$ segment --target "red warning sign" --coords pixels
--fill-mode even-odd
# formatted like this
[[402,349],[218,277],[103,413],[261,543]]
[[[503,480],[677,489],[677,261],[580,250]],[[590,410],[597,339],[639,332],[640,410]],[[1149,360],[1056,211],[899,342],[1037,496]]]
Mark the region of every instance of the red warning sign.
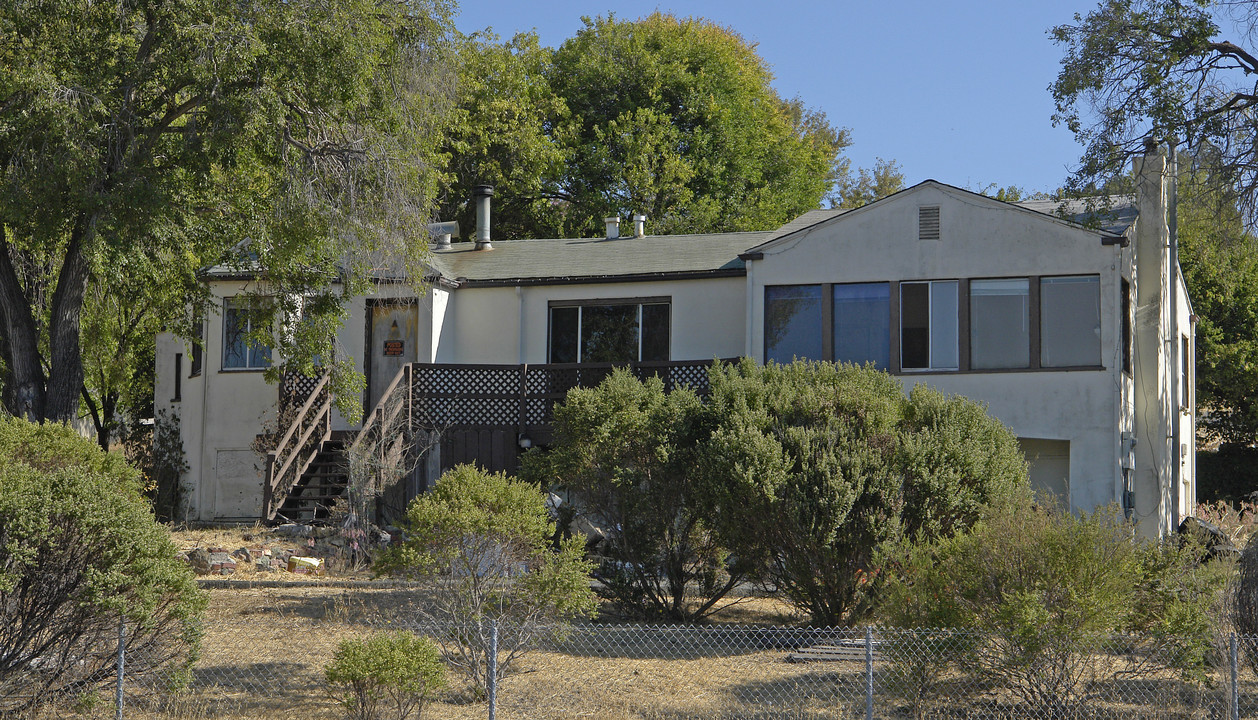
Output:
[[404,352],[404,341],[398,340],[386,340],[384,343],[384,356],[388,357],[399,356],[403,356]]

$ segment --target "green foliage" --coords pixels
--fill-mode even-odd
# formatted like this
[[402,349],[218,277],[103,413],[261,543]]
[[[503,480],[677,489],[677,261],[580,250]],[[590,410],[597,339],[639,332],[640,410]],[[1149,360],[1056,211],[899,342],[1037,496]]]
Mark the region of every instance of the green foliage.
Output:
[[556,132],[571,153],[564,184],[567,197],[567,226],[579,232],[601,227],[602,216],[646,213],[659,233],[706,232],[758,229],[777,226],[820,203],[841,171],[838,154],[848,143],[847,134],[830,126],[821,113],[806,110],[799,101],[783,101],[772,88],[768,64],[734,31],[706,21],[657,12],[634,22],[608,16],[585,20],[585,27],[555,51],[551,83],[570,113]]
[[981,639],[957,646],[947,661],[974,667],[1035,705],[1065,712],[1117,671],[1107,665],[1107,647],[1120,633],[1135,632],[1150,646],[1139,649],[1157,658],[1123,671],[1135,675],[1171,665],[1193,677],[1201,673],[1210,640],[1209,611],[1218,600],[1231,570],[1224,564],[1203,565],[1201,548],[1173,544],[1141,545],[1134,537],[1134,529],[1114,510],[1097,511],[1094,515],[1060,515],[1009,504],[989,514],[969,532],[887,553],[887,560],[899,564],[900,572],[891,577],[880,601],[879,614],[886,623],[901,627],[943,626],[982,633]]
[[[1225,0],[1105,0],[1085,16],[1075,15],[1073,23],[1052,28],[1051,35],[1065,50],[1057,80],[1049,87],[1056,103],[1055,124],[1065,124],[1086,148],[1079,167],[1069,184],[1072,189],[1101,185],[1107,178],[1124,173],[1130,158],[1145,153],[1145,141],[1176,143],[1196,153],[1212,152],[1218,159],[1214,188],[1237,190],[1241,207],[1251,223],[1258,194],[1258,119],[1252,111],[1255,101],[1251,74],[1258,70],[1258,60],[1243,45],[1252,38],[1258,16],[1250,3]],[[1236,42],[1221,34],[1218,19],[1228,17]]]
[[1244,447],[1258,441],[1258,239],[1246,230],[1234,196],[1230,192],[1214,190],[1210,170],[1205,167],[1183,175],[1178,210],[1180,264],[1198,322],[1196,329],[1196,400],[1201,410],[1199,428],[1207,438]]
[[[144,3],[5,3],[0,11],[0,200],[0,300],[6,371],[6,407],[16,416],[68,420],[76,416],[85,383],[103,429],[110,424],[103,406],[130,375],[130,359],[158,323],[186,331],[186,309],[198,269],[221,261],[261,280],[274,316],[301,317],[295,306],[303,303],[321,342],[298,345],[289,333],[262,338],[295,368],[308,370],[313,357],[331,358],[330,342],[341,312],[340,292],[356,293],[373,267],[416,269],[425,243],[416,243],[437,188],[437,147],[445,118],[450,7],[442,0],[382,3],[372,0],[263,2],[193,1],[155,6]],[[249,237],[247,253],[235,246]]]
[[589,587],[590,565],[584,559],[581,543],[568,540],[555,552],[549,542],[555,531],[545,506],[545,497],[535,486],[464,464],[444,473],[431,491],[414,499],[408,508],[404,543],[384,553],[376,570],[431,581],[434,598],[424,611],[435,624],[444,657],[450,665],[466,675],[482,693],[487,686],[491,623],[498,625],[500,655],[496,665],[499,679],[509,672],[514,660],[532,647],[538,639],[559,631],[562,621],[593,614],[596,601]]
[[499,237],[563,237],[563,219],[554,202],[562,197],[558,185],[569,150],[552,133],[555,123],[567,115],[564,101],[550,85],[552,49],[540,47],[536,34],[519,34],[503,43],[493,35],[462,38],[458,45],[458,101],[444,147],[449,159],[438,214],[444,220],[458,220],[465,238],[475,228],[475,210],[471,199],[472,187],[481,184],[494,185],[493,234]]
[[848,170],[839,153],[849,144],[847,131],[831,126],[824,114],[807,109],[799,99],[782,100],[772,88],[768,66],[751,45],[733,31],[701,19],[684,19],[658,12],[633,22],[609,16],[585,20],[585,26],[556,50],[539,46],[535,35],[523,34],[501,43],[491,35],[466,38],[459,43],[459,98],[445,151],[449,158],[441,215],[472,228],[471,187],[485,182],[496,186],[495,233],[508,237],[565,237],[601,232],[603,216],[646,213],[653,233],[711,232],[773,228],[821,204]]
[[127,624],[128,674],[137,677],[156,672],[167,676],[186,671],[195,658],[199,638],[198,619],[206,601],[163,527],[156,524],[139,487],[139,477],[119,455],[105,453],[63,425],[35,425],[17,419],[0,419],[0,614],[0,709],[9,712],[23,705],[83,692],[85,687],[108,680],[115,653],[120,619]]
[[698,449],[709,429],[699,399],[687,388],[666,393],[662,382],[654,376],[641,383],[625,369],[617,369],[596,388],[570,390],[564,403],[555,407],[554,440],[550,452],[526,454],[522,476],[543,486],[561,485],[571,494],[579,512],[605,533],[599,575],[604,593],[629,615],[644,619],[683,622],[698,620],[716,609],[721,598],[742,578],[746,568],[731,565],[728,551],[714,534],[711,478],[696,470]]
[[704,451],[704,472],[727,480],[719,507],[729,509],[726,532],[755,537],[769,576],[789,600],[819,624],[851,624],[866,616],[880,570],[879,549],[909,539],[926,540],[963,531],[978,518],[983,507],[1016,499],[1028,487],[1025,463],[1012,433],[970,401],[919,386],[906,399],[897,380],[872,368],[807,362],[761,367],[748,360],[712,370],[710,406],[717,427]]
[[1197,500],[1202,503],[1226,502],[1230,505],[1245,501],[1251,501],[1251,494],[1258,490],[1258,448],[1234,445],[1224,445],[1212,450],[1198,449],[1196,456],[1196,478]]
[[905,178],[901,166],[896,161],[877,158],[873,169],[860,168],[856,176],[852,177],[849,173],[844,173],[838,180],[831,202],[831,207],[844,208],[857,208],[871,203],[905,188]]
[[344,640],[339,644],[332,662],[325,669],[325,678],[352,720],[405,720],[410,717],[421,717],[425,705],[446,682],[445,671],[438,648],[431,640],[406,632],[376,634],[363,640]]

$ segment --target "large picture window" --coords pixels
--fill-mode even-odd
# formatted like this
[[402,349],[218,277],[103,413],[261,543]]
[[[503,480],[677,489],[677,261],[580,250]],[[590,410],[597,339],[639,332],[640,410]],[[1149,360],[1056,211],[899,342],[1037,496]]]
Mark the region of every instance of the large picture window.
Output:
[[970,284],[970,336],[971,368],[978,369],[1030,368],[1030,333],[1029,280],[1025,278],[992,280],[973,280]]
[[958,341],[958,281],[932,281],[928,282],[905,282],[900,285],[900,309],[901,365],[904,370],[957,369],[959,364]]
[[816,360],[823,360],[822,315],[822,285],[800,285],[796,286],[770,286],[765,288],[765,340],[766,362],[788,363],[796,358]]
[[253,332],[253,320],[249,308],[248,298],[226,298],[224,305],[223,321],[224,333],[222,360],[222,369],[227,370],[251,370],[269,368],[271,361],[271,350],[269,345],[259,343],[250,339],[249,335]]
[[879,369],[888,370],[890,357],[890,283],[868,283],[839,284],[833,285],[833,359],[837,362],[845,362],[862,365],[871,362]]
[[1041,367],[1067,367],[1100,366],[1101,360],[1100,284],[1097,275],[1083,276],[1043,277],[1040,281]]
[[641,361],[668,361],[670,352],[670,303],[665,300],[655,300],[554,305],[550,309],[549,363],[623,363]]

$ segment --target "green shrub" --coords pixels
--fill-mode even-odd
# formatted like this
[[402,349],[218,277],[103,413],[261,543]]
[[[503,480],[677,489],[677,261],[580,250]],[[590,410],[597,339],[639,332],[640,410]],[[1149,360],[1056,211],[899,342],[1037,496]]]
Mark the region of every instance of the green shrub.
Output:
[[488,689],[491,639],[490,622],[499,625],[495,680],[505,676],[515,660],[543,637],[559,631],[561,621],[593,614],[596,600],[589,586],[590,564],[584,560],[582,544],[574,539],[562,543],[557,551],[550,546],[554,528],[546,508],[544,494],[534,486],[463,464],[444,473],[431,491],[416,498],[408,505],[405,542],[385,552],[377,564],[377,571],[431,581],[434,601],[422,610],[434,624],[435,635],[447,664],[465,674],[481,694]]
[[[1227,566],[1203,563],[1200,550],[1172,542],[1145,545],[1136,539],[1133,527],[1113,508],[1082,516],[1005,507],[985,518],[968,533],[907,548],[896,559],[902,572],[891,578],[881,597],[879,616],[887,624],[901,628],[950,627],[979,633],[981,638],[955,646],[956,653],[943,660],[978,671],[1031,704],[1063,716],[1118,672],[1112,663],[1114,644],[1123,633],[1135,633],[1122,641],[1129,652],[1147,653],[1148,662],[1121,669],[1126,678],[1174,667],[1191,678],[1200,676],[1210,639],[1209,611],[1226,585]],[[924,679],[939,676],[937,666]]]
[[431,640],[404,631],[390,634],[379,634],[363,640],[345,640],[340,643],[331,663],[325,669],[325,679],[352,720],[379,720],[383,718],[398,720],[421,716],[425,705],[446,682],[445,671],[438,648]]
[[531,452],[524,457],[522,477],[543,486],[562,485],[576,501],[577,510],[606,533],[599,552],[604,561],[598,570],[601,591],[628,616],[654,621],[691,622],[706,616],[742,576],[743,568],[728,564],[728,551],[713,533],[710,477],[696,471],[698,445],[710,430],[698,397],[688,389],[667,393],[658,377],[640,381],[624,369],[617,369],[596,388],[574,388],[554,411],[554,442],[549,453]]
[[96,684],[107,683],[115,656],[119,622],[127,624],[128,675],[136,678],[152,673],[168,678],[187,674],[199,641],[198,618],[206,603],[187,564],[180,558],[165,529],[156,523],[140,491],[138,475],[117,455],[105,453],[67,427],[6,418],[0,422],[0,714],[47,700],[83,694]]
[[713,504],[723,511],[715,518],[725,538],[743,537],[755,541],[738,549],[744,557],[758,557],[773,584],[817,624],[851,624],[867,617],[883,572],[877,559],[880,549],[911,539],[925,541],[966,530],[988,505],[1009,503],[1027,493],[1027,467],[1013,434],[974,402],[918,385],[906,399],[898,380],[871,367],[809,362],[760,366],[744,359],[739,365],[713,367],[709,405],[715,429],[701,451],[703,469],[726,494]]

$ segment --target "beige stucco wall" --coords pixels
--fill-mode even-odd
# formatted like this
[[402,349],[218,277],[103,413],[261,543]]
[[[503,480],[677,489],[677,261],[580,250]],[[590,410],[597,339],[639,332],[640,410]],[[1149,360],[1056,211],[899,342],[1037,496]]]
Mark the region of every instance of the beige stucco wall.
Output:
[[670,358],[674,360],[709,360],[715,357],[735,357],[742,354],[745,331],[744,311],[746,286],[742,277],[693,280],[576,284],[516,287],[462,288],[451,292],[440,334],[437,361],[451,363],[547,363],[549,302],[558,301],[667,297],[671,299],[670,340]]
[[[1119,454],[1122,432],[1131,427],[1126,395],[1131,387],[1121,368],[1120,280],[1130,262],[1130,252],[1117,245],[1103,246],[1098,234],[1010,205],[929,183],[907,191],[887,201],[851,212],[765,248],[762,259],[749,262],[747,282],[752,314],[746,352],[762,361],[764,356],[764,287],[770,285],[1097,274],[1100,278],[1102,369],[977,372],[901,373],[906,392],[918,383],[978,400],[1020,437],[1070,442],[1070,503],[1073,508],[1086,510],[1122,500],[1123,483]],[[918,240],[918,207],[940,206],[940,240]]]

